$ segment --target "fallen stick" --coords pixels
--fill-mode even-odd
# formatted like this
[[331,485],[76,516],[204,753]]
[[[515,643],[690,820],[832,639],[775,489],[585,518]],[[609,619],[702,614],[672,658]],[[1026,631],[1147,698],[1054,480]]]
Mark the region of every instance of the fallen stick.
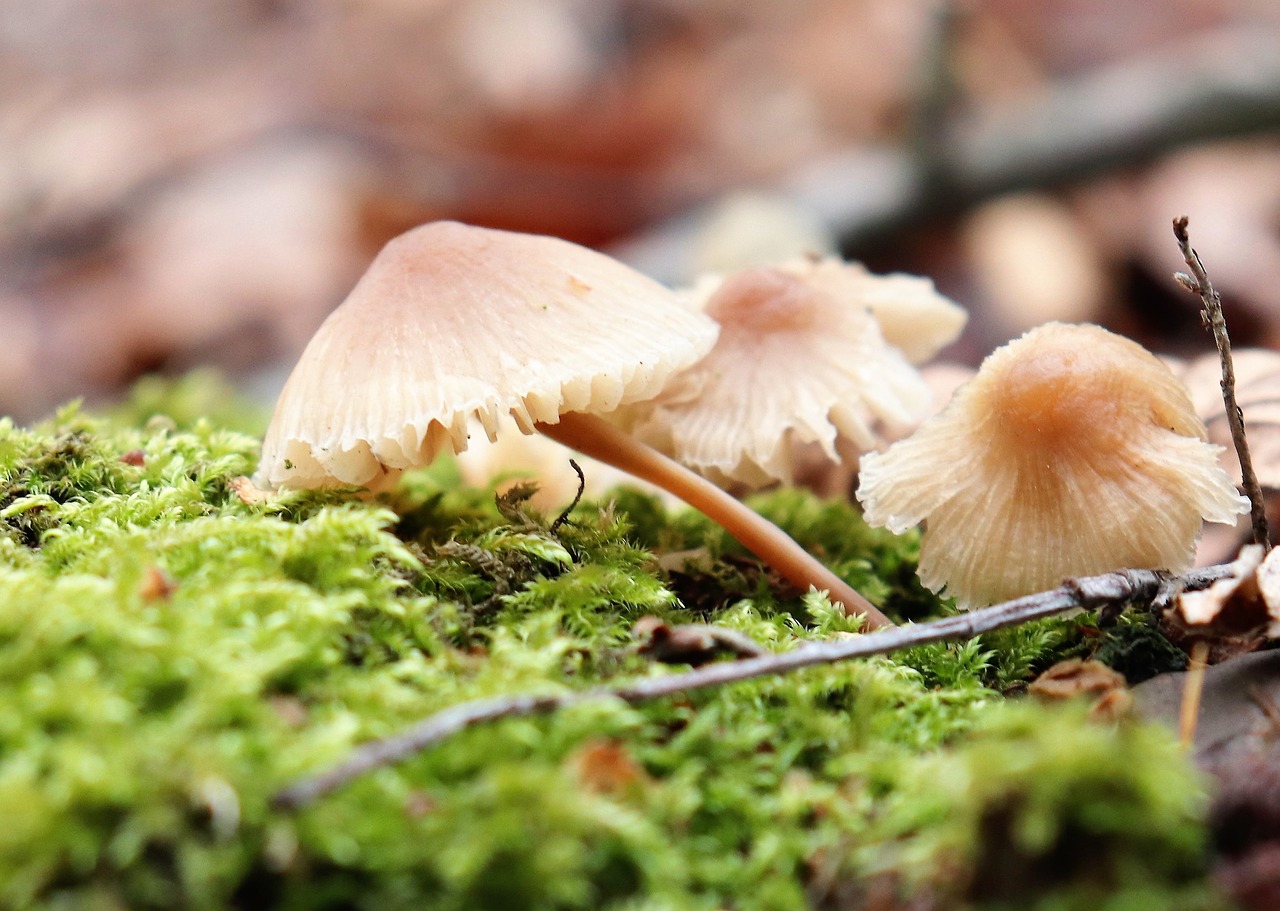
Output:
[[1161,604],[1179,591],[1202,589],[1231,572],[1228,564],[1193,570],[1180,576],[1154,570],[1126,570],[1068,580],[1059,588],[920,624],[885,628],[845,639],[807,643],[789,652],[736,661],[718,663],[682,673],[556,695],[518,695],[493,697],[463,703],[438,711],[401,732],[357,746],[345,760],[330,769],[296,780],[277,793],[271,802],[278,808],[299,809],[371,771],[390,765],[440,743],[465,729],[501,719],[545,714],[596,700],[613,699],[636,703],[681,693],[949,640],[961,639],[1077,609],[1116,609],[1130,603]]
[[1206,327],[1211,331],[1219,354],[1222,378],[1220,382],[1229,426],[1241,469],[1243,490],[1250,503],[1253,540],[1265,550],[1271,549],[1264,498],[1253,465],[1247,441],[1243,415],[1236,398],[1234,371],[1230,342],[1220,296],[1213,286],[1199,256],[1190,243],[1188,230],[1189,218],[1183,215],[1173,219],[1173,230],[1181,252],[1192,274],[1176,273],[1175,277],[1188,291],[1199,295],[1203,306],[1202,317]]

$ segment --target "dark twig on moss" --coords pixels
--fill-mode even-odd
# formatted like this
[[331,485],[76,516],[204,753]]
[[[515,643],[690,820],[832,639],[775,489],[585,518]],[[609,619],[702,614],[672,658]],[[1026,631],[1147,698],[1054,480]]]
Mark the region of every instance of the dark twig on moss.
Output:
[[767,657],[772,653],[749,637],[735,630],[710,624],[685,624],[672,627],[657,617],[649,616],[640,619],[633,627],[632,634],[641,640],[637,652],[664,663],[699,666],[730,653],[739,659]]
[[571,502],[550,525],[548,530],[551,535],[556,535],[560,527],[567,521],[569,516],[581,501],[585,491],[585,475],[579,463],[571,457],[568,462],[577,475],[578,481],[577,491]]
[[492,697],[456,705],[438,712],[399,733],[358,746],[346,760],[326,771],[298,780],[277,793],[272,801],[278,808],[299,809],[371,771],[399,762],[468,728],[501,719],[545,714],[604,698],[636,703],[684,692],[790,672],[802,668],[876,655],[946,640],[969,639],[980,634],[1080,608],[1094,609],[1132,603],[1147,605],[1163,603],[1179,590],[1198,590],[1229,574],[1230,566],[1220,565],[1194,570],[1180,577],[1152,570],[1127,570],[1070,580],[1057,589],[922,624],[884,628],[852,638],[804,644],[790,652],[710,665],[683,673],[557,695],[523,695]]
[[1262,491],[1254,470],[1246,436],[1243,415],[1236,399],[1234,370],[1229,339],[1220,296],[1214,288],[1198,255],[1190,243],[1188,230],[1189,218],[1183,215],[1173,219],[1173,230],[1183,257],[1191,271],[1190,275],[1179,273],[1176,277],[1187,289],[1200,296],[1203,306],[1202,319],[1212,333],[1219,353],[1222,373],[1221,386],[1227,416],[1233,441],[1241,468],[1243,489],[1250,502],[1253,539],[1265,549],[1270,549],[1268,526]]

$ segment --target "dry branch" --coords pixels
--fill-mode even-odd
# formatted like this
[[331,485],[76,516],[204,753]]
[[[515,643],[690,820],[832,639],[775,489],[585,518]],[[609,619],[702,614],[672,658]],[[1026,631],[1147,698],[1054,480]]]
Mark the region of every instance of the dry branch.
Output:
[[292,783],[276,794],[272,803],[281,808],[299,809],[369,772],[399,762],[473,726],[506,718],[545,714],[596,700],[613,699],[637,703],[670,695],[784,673],[808,667],[886,653],[946,640],[962,639],[1076,609],[1117,609],[1129,603],[1149,605],[1166,603],[1177,591],[1201,589],[1230,573],[1230,566],[1212,566],[1177,576],[1153,570],[1126,570],[1069,580],[1057,589],[922,624],[885,628],[847,639],[808,643],[786,653],[710,665],[682,673],[558,695],[520,695],[495,697],[463,703],[440,711],[401,732],[357,747],[346,760],[327,770]]
[[1243,415],[1236,398],[1234,369],[1231,353],[1231,348],[1220,296],[1214,288],[1198,255],[1190,243],[1188,230],[1189,218],[1184,215],[1173,219],[1173,230],[1183,257],[1191,271],[1191,276],[1180,274],[1176,277],[1188,290],[1199,295],[1204,309],[1202,315],[1205,324],[1212,332],[1219,355],[1222,375],[1221,386],[1226,413],[1242,474],[1242,487],[1250,502],[1253,539],[1266,550],[1270,548],[1268,526],[1264,499],[1252,462],[1246,436]]

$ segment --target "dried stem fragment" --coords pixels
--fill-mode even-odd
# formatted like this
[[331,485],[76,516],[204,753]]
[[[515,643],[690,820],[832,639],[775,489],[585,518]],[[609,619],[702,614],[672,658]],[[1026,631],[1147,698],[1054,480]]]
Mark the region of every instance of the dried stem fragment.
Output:
[[773,653],[757,658],[717,663],[683,673],[564,694],[498,696],[466,702],[443,709],[400,732],[356,747],[344,761],[326,770],[291,783],[275,795],[272,802],[279,808],[298,809],[378,768],[387,767],[473,726],[506,718],[546,714],[595,700],[614,699],[635,703],[696,690],[953,639],[968,639],[980,634],[1077,609],[1096,609],[1135,604],[1163,606],[1177,591],[1202,589],[1230,572],[1227,566],[1210,566],[1179,576],[1152,570],[1127,570],[1069,580],[1057,589],[916,625],[886,628],[852,638],[810,643],[785,653]]
[[1251,521],[1254,542],[1269,550],[1270,546],[1268,526],[1262,492],[1254,470],[1247,442],[1242,412],[1236,400],[1234,368],[1231,355],[1231,348],[1220,296],[1213,286],[1198,254],[1190,244],[1188,229],[1189,219],[1185,214],[1173,219],[1173,230],[1184,259],[1191,271],[1190,277],[1180,273],[1174,277],[1185,287],[1200,296],[1204,309],[1202,315],[1206,326],[1211,330],[1220,356],[1222,376],[1221,385],[1226,412],[1242,473],[1242,485],[1250,503]]

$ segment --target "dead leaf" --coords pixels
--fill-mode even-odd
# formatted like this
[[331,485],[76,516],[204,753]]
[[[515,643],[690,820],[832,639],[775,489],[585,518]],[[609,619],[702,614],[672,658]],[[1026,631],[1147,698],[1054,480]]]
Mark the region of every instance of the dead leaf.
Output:
[[[1236,398],[1243,414],[1247,439],[1254,468],[1260,483],[1266,489],[1280,492],[1280,353],[1262,349],[1243,348],[1233,349],[1232,360],[1236,383]],[[1225,448],[1220,461],[1229,475],[1238,483],[1241,475],[1222,396],[1220,358],[1214,350],[1195,359],[1175,371],[1187,387],[1197,413],[1206,424],[1210,441]]]
[[1047,700],[1065,700],[1080,696],[1095,697],[1090,715],[1099,720],[1114,720],[1128,714],[1132,704],[1124,676],[1101,662],[1093,660],[1069,659],[1051,666],[1029,685],[1028,692]]
[[638,652],[663,663],[701,665],[723,655],[731,655],[738,659],[761,657],[770,653],[752,639],[736,631],[707,624],[689,624],[672,627],[657,617],[648,616],[640,619],[633,627],[633,634],[640,642]]
[[[1259,732],[1271,732],[1274,727],[1263,704],[1280,701],[1280,651],[1262,651],[1239,656],[1207,668],[1201,695],[1199,721],[1195,733],[1195,747],[1201,755],[1226,748],[1235,742],[1257,737]],[[1176,730],[1182,701],[1186,671],[1158,675],[1132,688],[1137,710],[1145,718],[1161,721]]]
[[629,753],[624,745],[614,740],[598,739],[589,742],[571,755],[568,760],[569,768],[588,791],[599,794],[618,795],[641,785],[648,779],[645,772]]
[[1255,572],[1256,583],[1262,600],[1266,607],[1270,618],[1266,635],[1272,639],[1280,638],[1280,556],[1280,550],[1273,549],[1267,555]]
[[1105,693],[1096,700],[1090,710],[1090,717],[1098,721],[1116,721],[1127,716],[1132,712],[1133,700],[1131,693],[1126,689],[1115,689]]
[[1248,545],[1241,549],[1237,558],[1231,565],[1231,575],[1215,582],[1205,590],[1180,593],[1165,618],[1182,631],[1201,638],[1215,639],[1249,637],[1255,635],[1274,622],[1262,597],[1258,586],[1257,573],[1264,557],[1261,545]]

